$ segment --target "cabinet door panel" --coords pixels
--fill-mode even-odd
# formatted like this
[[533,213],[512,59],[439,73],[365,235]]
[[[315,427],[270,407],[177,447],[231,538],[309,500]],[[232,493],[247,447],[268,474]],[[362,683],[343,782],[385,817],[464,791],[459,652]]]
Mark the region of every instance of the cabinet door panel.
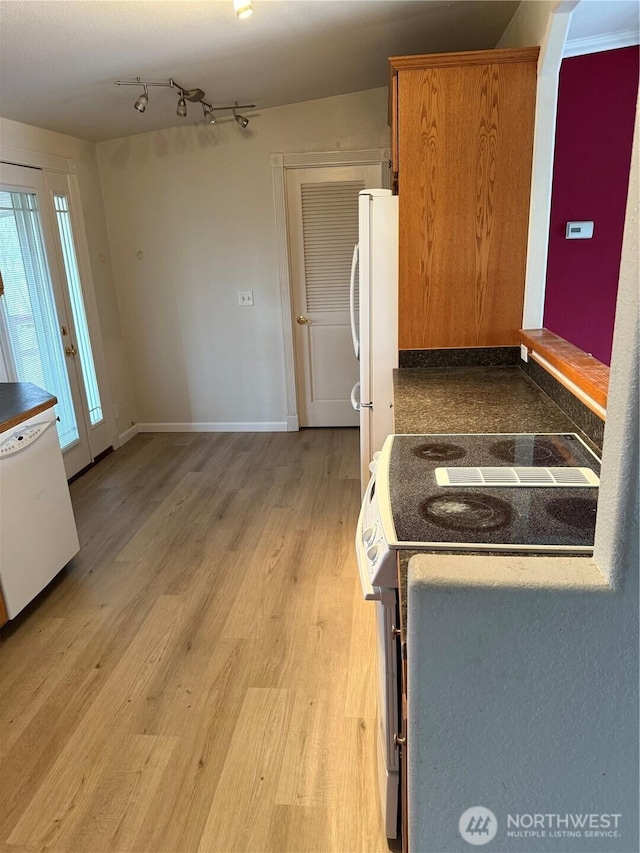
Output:
[[531,166],[536,73],[534,62],[492,63],[405,70],[398,71],[398,124],[400,221],[400,349],[516,345],[522,320]]

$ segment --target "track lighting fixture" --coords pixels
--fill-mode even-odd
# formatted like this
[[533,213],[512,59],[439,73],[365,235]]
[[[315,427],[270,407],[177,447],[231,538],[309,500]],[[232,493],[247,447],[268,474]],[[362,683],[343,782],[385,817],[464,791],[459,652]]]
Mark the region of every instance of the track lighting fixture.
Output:
[[176,112],[177,116],[182,117],[187,117],[187,108],[183,90],[180,90],[180,96],[177,103],[177,107]]
[[243,129],[247,127],[249,123],[249,119],[244,116],[237,114],[236,110],[238,107],[238,103],[236,102],[234,107],[232,110],[233,116],[235,120]]
[[204,118],[211,124],[215,124],[216,120],[212,105],[205,102],[201,102],[203,111]]
[[200,102],[205,97],[205,93],[201,88],[190,89],[182,92],[183,97],[192,102]]
[[148,90],[147,85],[143,85],[143,92],[134,103],[134,107],[138,112],[143,113],[145,112],[148,102]]
[[211,125],[216,123],[215,113],[219,111],[231,112],[235,120],[243,129],[249,125],[249,119],[237,113],[237,109],[254,109],[256,104],[249,104],[239,105],[237,101],[232,105],[214,106],[205,100],[205,91],[199,88],[184,89],[171,78],[167,81],[142,81],[139,77],[134,80],[120,80],[114,81],[116,85],[131,85],[143,87],[143,92],[134,103],[134,107],[139,113],[144,113],[148,104],[148,87],[153,86],[178,89],[179,95],[176,112],[179,117],[183,118],[187,116],[187,101],[201,103],[204,117]]
[[251,16],[253,13],[251,0],[233,0],[233,4],[236,14],[239,19],[245,19]]

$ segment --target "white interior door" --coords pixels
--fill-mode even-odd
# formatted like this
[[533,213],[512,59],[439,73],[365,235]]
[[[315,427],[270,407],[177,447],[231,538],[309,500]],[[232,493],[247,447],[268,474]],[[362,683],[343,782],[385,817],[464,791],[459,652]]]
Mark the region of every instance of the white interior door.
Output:
[[[97,453],[91,449],[90,431],[94,425],[100,429],[104,422],[95,372],[76,260],[70,216],[68,195],[61,186],[48,188],[42,170],[3,164],[0,168],[0,261],[4,291],[0,303],[0,353],[6,380],[32,382],[58,398],[56,409],[58,434],[68,478],[90,463]],[[106,424],[99,442],[109,442]]]
[[353,251],[358,238],[358,194],[360,190],[380,186],[382,177],[381,165],[288,169],[286,176],[288,236],[294,323],[294,338],[299,422],[301,426],[358,426],[360,417],[351,404],[351,390],[358,379],[359,369],[352,342],[349,313],[349,284]]

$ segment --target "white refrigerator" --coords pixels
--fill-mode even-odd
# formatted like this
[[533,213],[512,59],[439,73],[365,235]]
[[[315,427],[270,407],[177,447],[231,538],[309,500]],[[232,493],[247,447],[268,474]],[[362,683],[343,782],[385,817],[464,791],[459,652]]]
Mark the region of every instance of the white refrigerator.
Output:
[[351,273],[350,300],[351,327],[355,352],[359,362],[359,380],[354,387],[351,397],[353,406],[360,414],[360,452],[361,488],[363,496],[370,477],[369,465],[375,452],[380,450],[387,435],[393,432],[393,369],[398,366],[398,198],[387,189],[370,189],[359,192],[359,239],[354,250]]

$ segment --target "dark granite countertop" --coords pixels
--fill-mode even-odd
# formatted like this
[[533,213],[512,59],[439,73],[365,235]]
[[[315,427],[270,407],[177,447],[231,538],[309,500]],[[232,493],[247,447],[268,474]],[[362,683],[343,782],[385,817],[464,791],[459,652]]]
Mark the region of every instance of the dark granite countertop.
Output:
[[[510,366],[403,368],[394,371],[394,432],[419,434],[440,433],[515,433],[576,432],[600,456],[600,451],[578,427],[529,377],[520,367]],[[407,582],[408,561],[417,551],[401,551],[399,562],[400,595],[402,624],[406,632]]]
[[11,429],[33,416],[55,405],[57,398],[32,383],[17,382],[2,382],[0,386],[0,431]]
[[396,433],[503,433],[580,432],[574,422],[517,366],[488,367],[407,368],[394,371],[394,429]]

